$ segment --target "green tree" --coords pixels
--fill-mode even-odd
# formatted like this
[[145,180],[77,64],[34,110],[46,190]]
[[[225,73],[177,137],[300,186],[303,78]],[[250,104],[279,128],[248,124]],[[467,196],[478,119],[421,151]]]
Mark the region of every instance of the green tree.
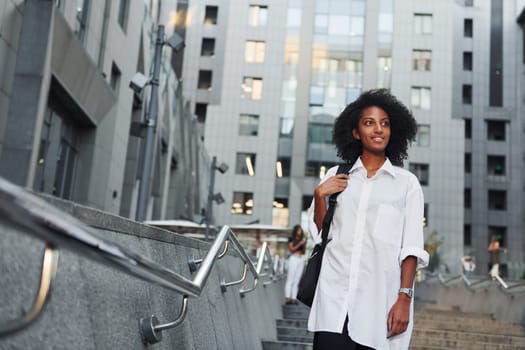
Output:
[[439,248],[443,243],[443,238],[438,238],[438,231],[432,231],[425,241],[424,244],[424,248],[429,254],[429,261],[428,268],[432,273],[438,268],[441,262],[441,258],[439,252]]

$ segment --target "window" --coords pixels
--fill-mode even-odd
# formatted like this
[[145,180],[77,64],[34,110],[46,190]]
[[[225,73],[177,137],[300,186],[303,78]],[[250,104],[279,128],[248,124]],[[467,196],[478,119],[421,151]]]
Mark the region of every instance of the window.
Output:
[[426,147],[430,146],[430,125],[418,125],[417,128],[416,140],[415,141],[416,145],[422,147]]
[[317,123],[310,122],[308,128],[308,139],[309,143],[322,144],[332,144],[332,136],[333,124]]
[[241,88],[241,98],[246,99],[256,100],[260,100],[262,97],[263,82],[262,78],[252,77],[244,77],[243,82]]
[[487,139],[489,140],[500,141],[505,141],[506,139],[506,129],[505,131],[506,122],[504,121],[494,121],[488,120],[487,123]]
[[287,19],[287,27],[290,28],[299,28],[301,24],[302,10],[301,8],[288,8]]
[[429,164],[417,163],[410,163],[409,166],[409,170],[413,173],[415,174],[419,181],[422,186],[427,186],[429,183]]
[[287,118],[281,117],[280,120],[279,137],[282,138],[292,138],[293,136],[294,122],[294,118]]
[[346,91],[346,105],[347,105],[355,101],[359,97],[361,93],[361,89],[359,88],[348,88]]
[[471,139],[472,137],[472,120],[470,119],[465,119],[465,139]]
[[325,88],[320,86],[311,86],[310,89],[310,98],[309,105],[312,106],[323,106],[324,104],[324,100]]
[[111,72],[110,79],[110,85],[114,92],[118,95],[119,91],[121,76],[121,72],[114,62],[112,62]]
[[302,200],[302,211],[307,211],[309,208],[312,202],[313,198],[313,196],[309,195],[303,195]]
[[[390,88],[390,82],[392,62],[392,58],[389,56],[378,57],[377,78],[377,88]],[[347,103],[348,104],[354,101],[355,99]]]
[[215,52],[215,39],[213,38],[204,38],[202,39],[201,52],[201,56],[212,57],[214,56]]
[[76,0],[77,4],[76,9],[77,9],[76,16],[75,29],[75,33],[80,41],[84,42],[87,25],[88,19],[89,6],[90,2],[89,0]]
[[201,70],[199,71],[198,82],[198,89],[204,89],[211,90],[212,85],[212,71],[210,70]]
[[347,35],[350,31],[351,21],[351,17],[347,15],[338,15],[334,14],[328,16],[328,35]]
[[255,63],[260,63],[264,62],[265,56],[265,49],[266,43],[263,41],[246,41],[245,50],[245,60],[246,62]]
[[218,7],[216,6],[206,6],[205,11],[204,24],[209,25],[217,25]]
[[432,34],[432,15],[430,14],[415,14],[414,17],[414,32],[417,34]]
[[258,134],[259,120],[259,116],[258,115],[246,114],[241,114],[239,120],[239,135],[252,136],[257,136]]
[[289,217],[288,198],[274,198],[272,205],[273,206],[272,211],[272,225],[278,227],[287,227],[288,225]]
[[424,203],[424,210],[423,223],[423,227],[427,227],[429,223],[429,205],[428,203]]
[[232,204],[231,213],[235,215],[252,215],[253,213],[254,202],[253,197],[253,193],[249,192],[233,192],[233,199]]
[[468,174],[470,174],[472,170],[472,160],[471,153],[465,153],[464,158],[464,172]]
[[196,103],[195,106],[195,114],[197,117],[197,121],[201,123],[203,123],[206,121],[207,109],[208,104],[206,103]]
[[506,174],[505,168],[506,162],[505,156],[497,155],[488,155],[487,158],[487,174],[490,175],[496,175],[500,176]]
[[317,177],[321,179],[322,178],[326,175],[326,171],[332,167],[337,165],[340,163],[332,162],[316,161],[314,160],[310,161],[310,160],[306,162],[305,173],[304,175],[310,177]]
[[463,235],[464,239],[464,245],[467,246],[471,246],[472,244],[472,238],[471,229],[471,225],[467,224],[465,224],[464,227]]
[[129,7],[130,1],[128,0],[120,0],[120,3],[118,17],[118,22],[123,31],[125,32],[127,31],[127,27],[129,12]]
[[488,209],[491,210],[506,210],[507,208],[507,192],[504,190],[488,190]]
[[252,153],[237,153],[236,158],[236,174],[241,174],[245,175],[254,176],[255,174],[255,166],[256,154]]
[[466,71],[472,71],[472,52],[463,52],[463,70]]
[[428,87],[412,87],[411,92],[411,103],[413,108],[426,109],[430,109],[431,105],[431,89]]
[[76,166],[78,158],[78,153],[74,143],[78,138],[78,130],[74,124],[48,107],[44,116],[44,120],[42,125],[41,138],[34,183],[35,189],[41,192],[48,193],[61,198],[67,199],[71,199],[75,188]]
[[471,195],[471,188],[465,188],[464,191],[464,208],[466,209],[470,209],[472,204]]
[[472,85],[468,84],[463,84],[462,87],[462,100],[463,104],[472,104]]
[[284,177],[288,177],[290,176],[291,162],[291,158],[289,157],[279,157],[276,163],[276,177],[280,178]]
[[464,37],[471,38],[473,37],[473,20],[471,19],[464,19]]
[[432,51],[430,50],[413,50],[413,70],[418,71],[430,71],[431,69],[431,61]]
[[488,226],[488,242],[490,242],[492,236],[496,236],[496,237],[500,244],[500,247],[505,247],[506,238],[507,232],[507,227],[503,226]]
[[266,26],[267,22],[268,12],[268,8],[267,6],[257,5],[250,5],[249,7],[248,20],[248,24],[251,26]]

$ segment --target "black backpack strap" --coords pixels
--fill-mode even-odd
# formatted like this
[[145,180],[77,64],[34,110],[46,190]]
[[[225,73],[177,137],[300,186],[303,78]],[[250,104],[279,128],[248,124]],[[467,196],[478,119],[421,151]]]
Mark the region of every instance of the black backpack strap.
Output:
[[[322,231],[322,245],[325,246],[328,242],[328,233],[333,217],[337,201],[337,197],[341,192],[333,193],[329,198],[328,208],[323,220]],[[352,167],[353,164],[347,163],[339,165],[336,174],[348,173]]]

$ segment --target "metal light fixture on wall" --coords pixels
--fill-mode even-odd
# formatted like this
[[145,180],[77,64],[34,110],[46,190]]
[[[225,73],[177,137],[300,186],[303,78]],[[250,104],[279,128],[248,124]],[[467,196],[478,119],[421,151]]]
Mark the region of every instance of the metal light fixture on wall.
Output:
[[228,165],[224,163],[217,165],[217,160],[216,156],[213,156],[211,165],[210,174],[210,179],[208,191],[207,209],[206,210],[204,219],[206,224],[205,235],[205,240],[209,240],[210,228],[210,224],[212,219],[212,215],[213,201],[220,205],[225,202],[224,198],[221,193],[214,193],[215,172],[216,170],[223,174],[229,169]]
[[184,46],[184,40],[176,32],[169,38],[165,40],[164,30],[164,26],[159,24],[158,28],[153,63],[153,76],[149,79],[141,73],[136,73],[130,82],[130,86],[136,93],[140,93],[146,85],[151,85],[150,98],[146,120],[141,126],[143,130],[146,129],[145,136],[144,156],[141,166],[141,174],[135,219],[138,221],[145,221],[146,210],[150,193],[150,184],[153,168],[152,163],[154,158],[157,124],[157,104],[159,79],[161,60],[161,50],[164,45],[168,45],[176,52],[180,51]]
[[225,202],[225,200],[221,193],[220,192],[213,195],[213,200],[219,205]]

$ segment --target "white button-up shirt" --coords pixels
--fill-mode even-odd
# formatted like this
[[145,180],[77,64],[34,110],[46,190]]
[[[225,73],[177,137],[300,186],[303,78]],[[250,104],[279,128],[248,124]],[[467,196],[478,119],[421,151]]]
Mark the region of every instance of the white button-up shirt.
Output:
[[[341,333],[346,317],[349,316],[348,333],[353,340],[360,344],[380,350],[408,349],[413,325],[413,301],[410,310],[410,322],[406,331],[399,335],[387,339],[387,315],[397,299],[401,280],[401,263],[408,256],[416,256],[419,268],[428,265],[428,253],[423,250],[423,212],[424,204],[423,193],[418,180],[412,173],[402,168],[393,166],[388,159],[372,178],[367,178],[367,172],[359,158],[350,171],[348,185],[338,197],[333,219],[329,234],[331,241],[327,244],[323,259],[320,276],[308,322],[308,330],[313,331],[324,331]],[[316,244],[321,241],[321,234],[314,221],[314,202],[309,210],[309,230]],[[337,167],[332,167],[321,182],[336,174]]]

